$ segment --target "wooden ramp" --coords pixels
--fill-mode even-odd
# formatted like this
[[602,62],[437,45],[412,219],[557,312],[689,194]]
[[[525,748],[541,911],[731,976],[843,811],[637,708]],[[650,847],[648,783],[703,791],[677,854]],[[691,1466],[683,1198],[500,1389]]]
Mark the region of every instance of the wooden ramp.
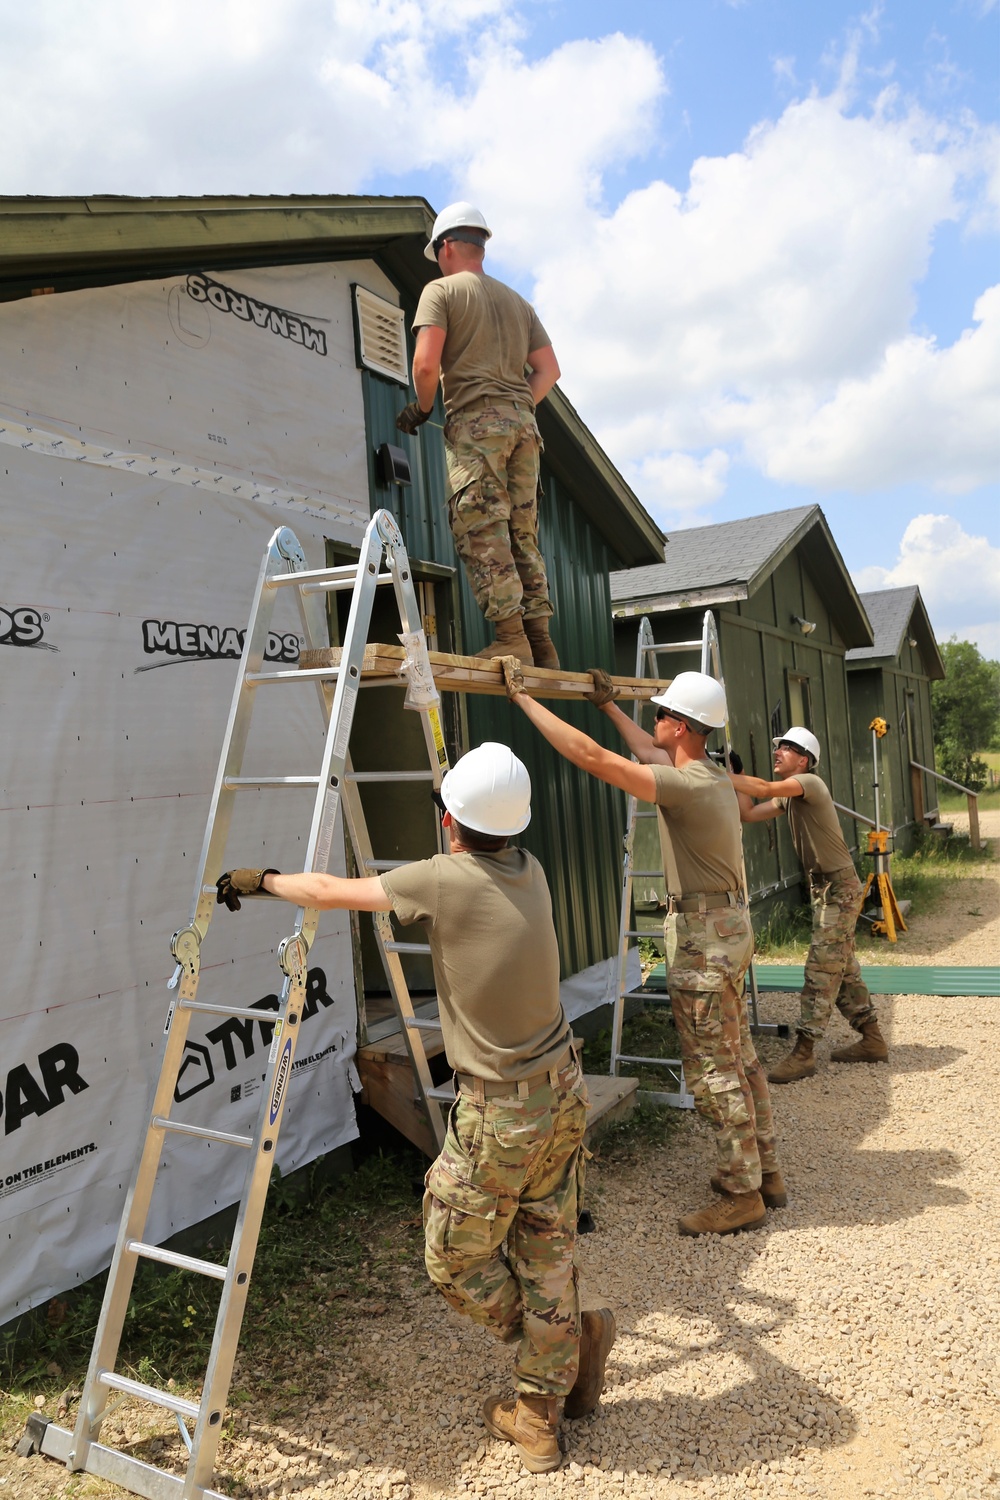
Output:
[[[434,680],[439,690],[507,696],[502,667],[497,660],[430,651],[428,655]],[[533,697],[555,699],[579,699],[594,688],[590,672],[544,669],[531,666],[523,669],[525,691]],[[406,653],[401,645],[369,643],[365,649],[362,665],[362,684],[404,686],[401,673]],[[616,676],[610,680],[619,688],[619,702],[646,700],[665,691],[670,680]],[[339,668],[342,653],[340,647],[300,652],[299,671],[314,671]]]
[[[428,1157],[433,1158],[438,1152],[429,1122],[417,1097],[417,1091],[402,1035],[398,1032],[359,1048],[356,1061],[363,1088],[362,1101],[380,1114]],[[588,1141],[604,1125],[630,1114],[636,1108],[638,1079],[585,1074],[590,1099],[586,1137]],[[433,1040],[424,1032],[426,1052],[429,1059],[443,1056],[443,1044],[439,1038]]]

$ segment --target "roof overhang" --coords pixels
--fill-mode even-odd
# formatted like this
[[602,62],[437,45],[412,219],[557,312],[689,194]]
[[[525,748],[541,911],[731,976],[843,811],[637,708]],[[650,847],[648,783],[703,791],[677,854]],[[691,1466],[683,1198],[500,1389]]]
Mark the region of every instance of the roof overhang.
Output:
[[[294,196],[286,197],[135,198],[117,197],[74,198],[0,197],[0,302],[44,291],[60,292],[207,270],[372,257],[413,300],[435,273],[423,254],[434,220],[434,210],[422,197]],[[575,500],[607,544],[618,566],[634,566],[662,558],[665,538],[558,387],[539,408],[539,425],[545,443],[547,464],[572,490]]]

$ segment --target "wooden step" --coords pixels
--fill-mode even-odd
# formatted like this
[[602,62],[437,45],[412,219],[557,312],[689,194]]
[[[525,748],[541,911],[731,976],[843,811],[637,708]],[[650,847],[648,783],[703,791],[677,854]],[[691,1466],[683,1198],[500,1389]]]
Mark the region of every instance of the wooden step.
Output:
[[[440,690],[506,696],[502,666],[495,660],[431,651],[428,655],[434,680]],[[590,673],[532,667],[523,669],[525,691],[533,697],[555,699],[577,699],[594,689]],[[400,670],[405,658],[404,648],[399,645],[369,643],[364,650],[361,673],[362,683],[403,686]],[[619,689],[619,702],[646,700],[668,689],[669,680],[614,676],[611,680]],[[304,670],[340,667],[342,648],[315,649],[300,652],[299,667]]]
[[[362,1084],[362,1101],[380,1114],[428,1157],[435,1157],[437,1149],[430,1123],[418,1098],[416,1086],[402,1034],[398,1032],[359,1048],[356,1061]],[[584,1074],[590,1099],[585,1140],[611,1121],[626,1117],[636,1108],[638,1081],[634,1078]],[[425,1051],[430,1059],[443,1053],[442,1040],[423,1032]]]

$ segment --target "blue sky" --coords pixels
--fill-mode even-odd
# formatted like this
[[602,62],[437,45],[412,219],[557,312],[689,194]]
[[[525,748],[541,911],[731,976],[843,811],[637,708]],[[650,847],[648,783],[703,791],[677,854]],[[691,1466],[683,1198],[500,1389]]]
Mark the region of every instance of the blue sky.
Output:
[[488,267],[534,299],[563,365],[562,387],[665,530],[818,502],[860,587],[919,582],[939,637],[958,633],[1000,658],[1000,177],[997,116],[999,0],[882,0],[862,8],[832,0],[284,0],[165,0],[148,9],[120,0],[39,0],[31,8],[0,0],[6,47],[0,62],[1,191],[9,193],[422,193],[436,208],[461,197],[480,203],[495,230]]

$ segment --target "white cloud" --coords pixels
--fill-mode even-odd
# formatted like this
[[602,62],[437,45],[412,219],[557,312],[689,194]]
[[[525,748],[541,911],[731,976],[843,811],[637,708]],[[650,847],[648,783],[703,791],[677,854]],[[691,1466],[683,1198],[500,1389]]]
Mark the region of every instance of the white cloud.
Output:
[[704,511],[723,494],[730,461],[724,450],[716,449],[701,458],[682,452],[653,453],[645,455],[638,463],[623,462],[623,475],[636,492],[643,495],[647,507],[665,529],[702,524],[705,520]]
[[1000,656],[1000,548],[992,546],[986,537],[969,535],[954,516],[928,513],[913,517],[903,533],[896,562],[889,568],[871,566],[853,574],[855,585],[862,591],[918,584],[938,640],[943,640],[953,634],[976,642],[984,653],[995,658]]

